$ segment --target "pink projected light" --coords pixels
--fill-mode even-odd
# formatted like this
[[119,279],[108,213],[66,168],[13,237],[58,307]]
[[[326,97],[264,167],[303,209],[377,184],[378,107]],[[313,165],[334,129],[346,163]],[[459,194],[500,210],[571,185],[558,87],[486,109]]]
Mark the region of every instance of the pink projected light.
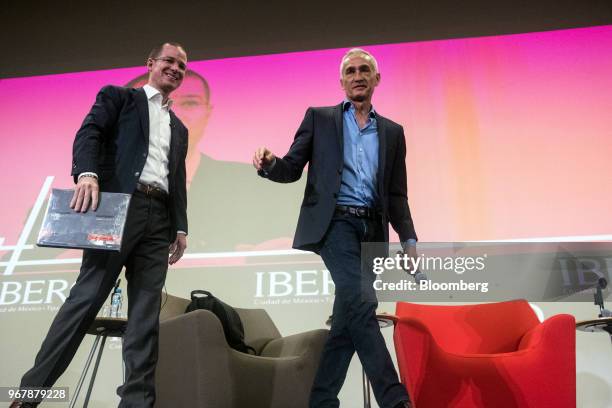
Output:
[[[534,237],[603,236],[612,234],[610,211],[612,163],[609,158],[612,149],[612,26],[468,39],[447,40],[364,47],[378,58],[382,81],[374,95],[375,110],[404,126],[406,135],[409,199],[420,240],[434,241],[513,239]],[[205,77],[210,87],[210,104],[197,149],[216,159],[248,163],[255,148],[264,144],[277,154],[285,153],[308,106],[338,104],[343,98],[337,69],[345,49],[191,62],[188,67]],[[122,85],[144,72],[144,67],[123,69],[4,80],[0,81],[2,120],[0,124],[0,185],[4,195],[0,205],[0,239],[5,238],[3,246],[15,244],[46,176],[55,176],[53,187],[70,187],[71,147],[74,135],[100,87],[108,83]],[[189,111],[177,106],[176,113],[189,123]]]

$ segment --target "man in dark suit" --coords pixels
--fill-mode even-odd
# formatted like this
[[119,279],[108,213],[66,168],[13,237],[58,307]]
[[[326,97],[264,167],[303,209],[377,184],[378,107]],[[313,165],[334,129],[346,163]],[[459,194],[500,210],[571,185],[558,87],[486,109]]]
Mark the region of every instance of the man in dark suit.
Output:
[[[101,306],[108,296],[124,265],[128,282],[128,324],[123,339],[123,357],[126,369],[126,382],[117,390],[121,400],[120,407],[152,407],[155,400],[154,378],[158,349],[159,314],[162,290],[168,266],[178,261],[186,248],[187,221],[186,210],[185,158],[188,142],[187,129],[170,109],[171,103],[169,96],[182,82],[186,67],[187,57],[183,47],[175,43],[165,43],[152,50],[146,63],[149,74],[148,84],[139,89],[106,86],[98,93],[96,101],[76,135],[73,148],[72,174],[77,184],[71,206],[76,211],[83,212],[96,209],[100,191],[132,194],[125,227],[122,248],[119,253],[85,249],[79,276],[68,297],[55,318],[30,370],[22,378],[21,387],[50,387],[66,369]],[[10,407],[30,407],[37,403],[15,402]]]
[[253,163],[260,175],[274,181],[284,183],[294,182],[300,178],[305,164],[309,163],[307,182],[294,241],[294,248],[314,251],[320,254],[334,281],[336,289],[331,330],[323,352],[310,397],[310,408],[339,407],[338,397],[352,357],[356,351],[371,382],[377,402],[383,408],[410,407],[407,391],[399,380],[375,317],[377,303],[372,283],[374,279],[372,271],[362,276],[361,242],[389,242],[388,222],[396,230],[406,251],[415,256],[416,235],[407,200],[407,185],[405,159],[406,145],[402,127],[378,114],[372,107],[371,98],[380,78],[376,61],[372,55],[361,49],[352,49],[343,57],[340,68],[341,85],[346,94],[345,102],[332,107],[309,108],[288,153],[282,158],[277,157],[264,146],[255,152]]

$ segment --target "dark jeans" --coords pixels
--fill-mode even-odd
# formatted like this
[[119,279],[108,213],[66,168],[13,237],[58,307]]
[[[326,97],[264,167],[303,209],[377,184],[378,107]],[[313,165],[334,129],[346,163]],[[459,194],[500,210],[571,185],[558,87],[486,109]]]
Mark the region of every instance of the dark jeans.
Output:
[[158,353],[159,312],[161,301],[161,291],[167,273],[170,225],[167,205],[162,201],[147,197],[137,192],[132,196],[124,233],[122,249],[120,253],[95,250],[85,250],[79,276],[68,297],[58,312],[36,357],[34,367],[23,375],[21,387],[51,387],[69,365],[87,331],[110,292],[124,265],[128,282],[128,324],[123,339],[123,358],[126,368],[126,383],[116,390],[121,398],[120,407],[152,408],[155,400],[154,377]]
[[381,408],[390,408],[409,398],[404,386],[400,383],[375,316],[377,302],[372,284],[374,277],[370,269],[368,273],[362,275],[361,242],[380,242],[384,240],[381,222],[347,215],[334,216],[321,248],[320,254],[334,281],[336,288],[331,329],[322,354],[310,397],[310,408],[339,407],[338,394],[344,382],[352,356],[356,352],[371,383],[376,400]]

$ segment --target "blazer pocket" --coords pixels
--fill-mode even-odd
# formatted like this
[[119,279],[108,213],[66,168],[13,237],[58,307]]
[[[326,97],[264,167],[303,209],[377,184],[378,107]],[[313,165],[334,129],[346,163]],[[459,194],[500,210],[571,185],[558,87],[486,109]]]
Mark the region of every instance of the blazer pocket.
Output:
[[302,206],[310,206],[315,205],[318,201],[318,195],[316,194],[312,194],[304,197],[302,204]]

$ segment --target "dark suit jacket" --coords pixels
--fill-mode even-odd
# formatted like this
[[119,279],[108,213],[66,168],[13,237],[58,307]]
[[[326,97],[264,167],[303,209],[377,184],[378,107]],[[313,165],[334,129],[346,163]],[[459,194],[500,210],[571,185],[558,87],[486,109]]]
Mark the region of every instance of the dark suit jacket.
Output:
[[[72,174],[76,180],[79,174],[85,172],[97,173],[101,192],[133,193],[137,182],[144,167],[148,153],[149,137],[149,125],[148,102],[146,94],[142,88],[135,89],[112,86],[105,86],[98,94],[94,104],[77,133],[73,147]],[[171,138],[169,164],[169,208],[172,226],[170,238],[173,242],[177,229],[187,232],[185,160],[188,140],[187,129],[171,110],[170,112]]]
[[[293,245],[294,248],[318,252],[322,240],[330,224],[335,208],[340,187],[344,163],[343,150],[343,115],[342,104],[331,107],[309,108],[288,152],[283,158],[277,158],[276,163],[267,174],[259,173],[271,180],[284,183],[293,182],[300,178],[305,165],[309,161],[309,168],[306,186]],[[402,241],[417,239],[407,199],[407,184],[405,160],[406,150],[405,137],[401,126],[377,114],[377,120],[379,143],[379,161],[377,182],[379,201],[377,209],[382,217],[385,238],[388,242],[388,223],[390,222]]]

